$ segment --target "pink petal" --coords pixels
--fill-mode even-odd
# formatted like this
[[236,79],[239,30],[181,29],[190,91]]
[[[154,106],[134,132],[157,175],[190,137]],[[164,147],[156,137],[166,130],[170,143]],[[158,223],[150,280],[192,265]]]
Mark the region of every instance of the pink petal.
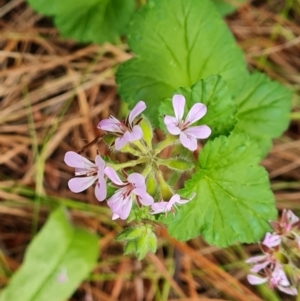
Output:
[[[124,197],[123,199],[123,189],[120,189],[114,193],[109,199],[107,202],[108,206],[110,207],[113,212],[116,212],[121,208]],[[127,197],[128,198],[132,196]]]
[[291,210],[287,210],[287,217],[290,224],[293,224],[299,221],[299,219]]
[[147,193],[145,189],[139,188],[135,188],[133,191],[134,194],[138,196],[141,203],[145,206],[149,206],[153,204],[154,202],[153,197]]
[[183,95],[175,94],[172,99],[172,102],[175,115],[177,121],[181,121],[184,114],[185,104],[185,97]]
[[109,179],[115,184],[121,186],[123,186],[127,184],[122,182],[122,181],[114,169],[110,167],[106,167],[104,170],[104,172]]
[[105,131],[114,132],[119,132],[120,130],[120,121],[114,117],[112,115],[110,118],[106,119],[100,121],[97,127]]
[[206,125],[202,125],[200,126],[196,126],[185,129],[184,132],[186,135],[199,139],[205,139],[209,137],[211,133],[211,129]]
[[116,213],[113,213],[112,218],[112,220],[116,220],[117,219],[121,217]]
[[196,193],[193,193],[191,197],[188,199],[181,199],[181,198],[175,203],[181,204],[185,204],[191,201],[196,195]]
[[136,117],[146,109],[146,105],[144,101],[139,101],[136,105],[131,111],[128,117],[129,124],[132,125],[133,122]]
[[251,275],[247,275],[247,279],[249,283],[253,285],[257,285],[265,283],[268,281],[268,278],[262,278],[257,276]]
[[200,103],[197,103],[193,105],[188,114],[185,121],[187,122],[187,121],[191,124],[197,121],[203,117],[206,113],[207,112],[207,108],[204,104]]
[[166,115],[165,114],[164,121],[165,125],[167,126],[171,125],[173,126],[177,126],[178,122],[176,118],[172,116]]
[[65,154],[64,160],[67,165],[73,167],[84,170],[88,171],[87,172],[96,167],[96,165],[87,159],[73,151],[70,151]]
[[95,195],[98,201],[102,201],[105,200],[107,193],[107,191],[106,182],[104,178],[103,179],[99,179],[95,187]]
[[244,262],[248,263],[257,263],[263,261],[269,257],[269,255],[257,255],[259,256],[255,256],[251,257]]
[[277,286],[279,290],[287,294],[292,295],[298,295],[298,290],[294,287],[284,287],[280,285]]
[[95,159],[95,163],[98,168],[98,170],[103,172],[105,167],[105,162],[98,154]]
[[142,174],[137,173],[133,173],[128,176],[127,181],[132,184],[137,188],[141,188],[145,190],[146,190],[145,180],[144,176],[140,175]]
[[262,243],[263,244],[269,247],[270,248],[278,246],[281,242],[281,236],[276,234],[267,233]]
[[156,214],[164,212],[165,212],[169,211],[167,209],[168,202],[160,202],[152,204],[151,208],[152,210],[151,214]]
[[265,261],[265,262],[254,265],[253,268],[250,269],[251,272],[256,273],[257,273],[266,267],[272,262],[269,261]]
[[198,147],[196,138],[190,137],[192,136],[188,136],[183,132],[181,132],[180,135],[180,141],[183,146],[192,151],[195,151],[197,148]]
[[115,140],[115,146],[116,150],[119,150],[123,148],[129,141],[128,136],[125,134],[129,133],[127,132],[126,131],[124,135],[120,137]]
[[132,129],[132,132],[127,132],[124,134],[128,133],[127,135],[127,139],[131,142],[142,139],[143,135],[143,132],[140,126],[139,125],[135,125]]
[[180,196],[177,194],[176,194],[172,196],[168,203],[170,205],[167,207],[171,206],[170,209],[176,202],[177,204],[180,200]]
[[177,126],[173,124],[171,125],[167,125],[167,129],[170,134],[175,135],[179,135],[181,133],[181,129]]
[[132,206],[132,202],[131,198],[127,199],[126,200],[122,205],[121,209],[118,210],[118,212],[116,212],[122,220],[123,220],[127,219],[130,213]]
[[72,192],[77,193],[78,193],[88,188],[97,180],[97,176],[91,176],[89,177],[79,177],[70,179],[68,183],[69,188]]

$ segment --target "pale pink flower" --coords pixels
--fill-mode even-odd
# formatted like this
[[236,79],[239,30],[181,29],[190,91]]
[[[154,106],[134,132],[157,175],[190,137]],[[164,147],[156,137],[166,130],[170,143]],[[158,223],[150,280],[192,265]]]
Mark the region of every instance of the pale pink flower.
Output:
[[86,189],[92,185],[96,182],[95,191],[95,195],[98,200],[102,201],[106,198],[107,192],[106,185],[106,181],[104,177],[104,173],[105,163],[103,159],[98,155],[97,155],[95,159],[95,163],[93,163],[87,159],[80,155],[72,151],[70,151],[65,154],[64,160],[66,164],[70,166],[75,168],[75,176],[79,176],[69,180],[68,185],[71,191],[75,193],[78,193]]
[[171,197],[171,198],[168,202],[162,201],[154,203],[151,207],[152,211],[152,212],[149,213],[153,214],[166,213],[170,211],[174,212],[174,207],[177,208],[176,204],[177,205],[180,205],[185,204],[192,200],[195,196],[197,194],[195,194],[189,199],[184,199],[179,196],[181,195],[176,194]]
[[281,217],[280,221],[270,221],[270,223],[276,233],[280,235],[283,234],[287,234],[293,229],[299,228],[300,224],[300,219],[290,210],[288,210],[284,209]]
[[277,262],[276,253],[278,250],[278,248],[272,249],[274,248],[269,247],[266,245],[261,245],[261,248],[264,254],[251,257],[247,260],[246,259],[246,263],[253,264],[254,264],[250,271],[254,273],[257,273],[263,269],[267,267],[273,268]]
[[262,243],[263,244],[270,248],[272,248],[280,245],[281,241],[281,236],[275,233],[271,234],[273,233],[267,233]]
[[268,282],[269,286],[273,289],[276,287],[283,292],[287,294],[293,295],[297,295],[298,293],[297,289],[291,285],[281,265],[277,264],[273,270],[266,270],[267,277],[262,277],[254,275],[248,275],[247,278],[250,284],[255,285],[263,284]]
[[154,201],[152,197],[147,193],[146,189],[145,178],[141,174],[135,173],[130,174],[125,182],[122,181],[114,169],[107,167],[105,169],[105,173],[109,179],[113,182],[114,186],[119,188],[114,195],[109,198],[107,202],[113,213],[112,219],[114,220],[118,218],[125,219],[129,216],[132,206],[133,198],[135,197],[138,203],[143,205],[148,206],[152,205]]
[[169,133],[173,135],[179,135],[180,143],[186,148],[194,152],[197,148],[197,139],[205,139],[209,137],[211,133],[211,129],[207,125],[203,125],[191,127],[189,126],[202,118],[207,112],[207,108],[204,104],[200,103],[194,104],[186,116],[185,120],[182,119],[184,114],[185,104],[185,96],[177,94],[173,96],[172,101],[175,117],[166,115],[164,118],[164,122],[166,126]]
[[142,139],[143,133],[141,127],[136,123],[134,123],[134,119],[141,113],[146,109],[146,105],[144,101],[139,101],[136,105],[131,111],[125,121],[120,121],[111,115],[110,118],[100,121],[97,127],[102,130],[114,133],[119,136],[115,141],[115,147],[118,151],[123,147],[129,142],[134,142],[134,141]]

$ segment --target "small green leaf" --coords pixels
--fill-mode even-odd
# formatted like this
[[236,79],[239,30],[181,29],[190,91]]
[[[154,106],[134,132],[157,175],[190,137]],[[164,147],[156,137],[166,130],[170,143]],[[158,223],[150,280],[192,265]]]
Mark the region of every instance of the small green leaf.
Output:
[[194,164],[182,158],[172,158],[168,159],[159,159],[158,164],[161,165],[167,166],[168,168],[179,171],[187,171],[193,168],[194,168]]
[[[202,119],[195,123],[195,125],[201,125],[206,124],[211,128],[212,132],[210,139],[220,135],[229,135],[237,122],[236,115],[238,108],[237,104],[233,101],[226,84],[219,75],[213,75],[205,79],[199,81],[190,88],[181,88],[175,92],[178,94],[184,95],[186,99],[186,106],[185,113],[187,114],[191,107],[196,103],[204,103],[207,107],[207,113]],[[161,102],[160,109],[161,115],[169,115],[174,116],[172,104],[169,100]],[[161,127],[164,128],[163,121],[161,121]]]
[[262,153],[262,157],[267,154],[271,147],[271,139],[279,137],[288,126],[289,122],[289,114],[291,110],[292,96],[291,91],[283,86],[279,83],[271,80],[265,75],[261,73],[254,73],[249,78],[247,82],[240,89],[238,95],[237,93],[236,101],[239,106],[239,110],[237,116],[239,120],[234,131],[238,133],[245,133],[257,142]]
[[218,12],[223,16],[233,13],[237,8],[240,5],[246,2],[246,0],[212,0],[212,1],[215,5]]
[[121,232],[121,233],[117,235],[116,240],[117,241],[124,241],[137,239],[138,237],[142,236],[145,231],[144,227],[142,226],[138,226],[134,227],[128,227]]
[[[125,251],[124,250],[125,255],[128,254],[132,254],[136,255],[139,260],[143,259],[149,251],[150,252],[156,252],[157,246],[157,240],[156,236],[153,232],[152,226],[146,225],[139,225],[138,227],[125,229],[121,234],[126,232],[125,236],[127,236],[121,240],[126,240]],[[130,229],[129,231],[127,230]]]
[[68,37],[80,42],[86,42],[101,43],[109,41],[110,42],[115,42],[119,35],[124,33],[124,27],[128,22],[135,8],[135,0],[75,0],[50,0],[27,0],[34,10],[38,11],[40,13],[54,18],[54,21],[60,32],[64,37]]
[[179,191],[180,195],[189,198],[195,191],[196,197],[188,203],[181,206],[174,218],[169,216],[164,222],[168,224],[168,229],[171,235],[180,240],[187,240],[202,234],[209,244],[225,247],[237,242],[253,243],[259,241],[269,228],[268,221],[276,218],[274,197],[271,191],[268,176],[264,168],[258,165],[260,158],[258,149],[254,142],[244,134],[232,134],[228,137],[221,136],[205,145],[199,157],[199,170],[185,184],[185,188]]
[[128,42],[136,57],[126,62],[119,67],[116,77],[120,94],[123,100],[133,104],[142,99],[146,102],[147,106],[146,114],[156,126],[158,122],[158,106],[163,99],[170,98],[174,92],[181,87],[190,87],[201,79],[214,74],[220,74],[227,83],[231,91],[242,85],[248,75],[241,50],[237,46],[232,35],[209,0],[150,0],[135,16],[129,24]]
[[133,254],[137,253],[136,252],[136,241],[134,240],[130,240],[132,241],[128,241],[125,246],[124,249],[124,255]]
[[149,251],[150,251],[154,253],[156,252],[157,248],[157,238],[155,234],[150,230],[148,230],[148,247]]
[[98,252],[98,240],[96,236],[82,229],[73,227],[68,220],[63,210],[60,208],[53,212],[40,232],[35,237],[30,244],[26,251],[24,261],[20,268],[12,277],[8,285],[3,291],[0,298],[1,301],[50,301],[48,300],[62,301],[68,299],[79,285],[88,275],[96,263]]

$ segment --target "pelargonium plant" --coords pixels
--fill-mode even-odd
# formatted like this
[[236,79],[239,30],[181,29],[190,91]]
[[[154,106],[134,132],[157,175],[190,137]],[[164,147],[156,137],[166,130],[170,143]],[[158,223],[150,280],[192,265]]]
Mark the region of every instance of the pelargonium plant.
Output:
[[[125,253],[133,253],[142,259],[149,250],[155,252],[158,243],[154,230],[156,224],[165,226],[171,236],[184,241],[201,235],[207,243],[221,247],[226,247],[236,243],[251,243],[259,241],[270,229],[269,220],[276,220],[277,212],[267,172],[259,163],[272,147],[272,139],[279,137],[288,127],[292,95],[290,90],[259,72],[249,73],[245,60],[232,35],[209,0],[150,0],[130,18],[127,30],[127,44],[134,54],[133,58],[120,65],[116,73],[116,81],[119,95],[132,109],[127,118],[121,121],[112,116],[99,122],[98,127],[104,134],[101,138],[110,152],[106,157],[98,153],[94,163],[74,152],[67,152],[65,162],[75,168],[75,177],[69,181],[71,191],[79,192],[95,184],[95,196],[101,202],[106,202],[111,211],[112,220],[125,219],[130,225],[116,238],[125,242]],[[271,225],[278,228],[277,232],[267,236],[268,243],[263,245],[263,259],[254,259],[254,274],[248,279],[254,283],[265,282],[286,292],[295,293],[295,286],[282,262],[275,261],[274,256],[278,243],[285,246],[286,238],[281,235],[293,235],[293,241],[298,242],[298,231],[291,232],[282,221]],[[115,152],[128,153],[128,162],[116,162]],[[164,133],[163,139],[158,139],[155,134],[157,130]]]

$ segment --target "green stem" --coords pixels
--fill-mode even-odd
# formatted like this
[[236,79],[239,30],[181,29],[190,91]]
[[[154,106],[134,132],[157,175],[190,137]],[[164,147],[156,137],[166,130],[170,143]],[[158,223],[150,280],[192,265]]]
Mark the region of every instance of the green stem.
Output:
[[112,168],[117,171],[117,170],[129,167],[131,167],[144,163],[149,159],[145,157],[143,157],[136,160],[131,161],[123,163],[119,163],[115,164],[111,163],[107,163],[107,166]]
[[140,149],[143,154],[147,154],[149,151],[149,149],[139,140],[135,141],[132,143],[132,144],[136,146]]
[[165,139],[159,143],[157,145],[154,149],[154,154],[156,155],[160,153],[163,149],[169,146],[174,144],[176,142],[177,138],[176,136],[168,135],[167,135]]

